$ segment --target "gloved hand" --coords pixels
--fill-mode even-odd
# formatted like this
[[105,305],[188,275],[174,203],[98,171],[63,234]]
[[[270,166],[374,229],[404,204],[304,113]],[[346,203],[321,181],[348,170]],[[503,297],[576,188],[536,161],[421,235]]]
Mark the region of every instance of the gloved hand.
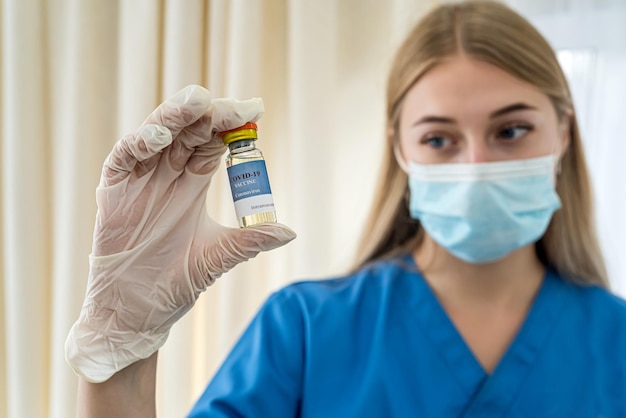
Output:
[[98,206],[86,296],[78,319],[70,331],[65,348],[67,360],[76,373],[91,382],[103,382],[123,368],[141,359],[148,358],[164,344],[171,326],[193,306],[199,295],[222,274],[236,265],[264,251],[280,247],[295,238],[295,233],[282,224],[267,224],[241,229],[227,228],[218,224],[210,218],[206,210],[206,196],[212,175],[218,167],[226,149],[217,133],[240,126],[249,121],[256,121],[264,113],[261,99],[238,101],[226,99],[211,100],[209,92],[200,86],[188,86],[158,107],[135,134],[128,135],[117,142],[105,162],[96,195]]

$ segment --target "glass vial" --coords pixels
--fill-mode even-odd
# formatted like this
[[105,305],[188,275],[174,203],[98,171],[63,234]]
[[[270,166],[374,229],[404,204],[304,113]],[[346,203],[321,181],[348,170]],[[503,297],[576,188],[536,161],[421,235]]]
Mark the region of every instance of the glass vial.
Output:
[[240,127],[221,133],[224,144],[228,146],[229,151],[226,160],[227,171],[236,214],[240,227],[246,227],[263,223],[276,222],[276,215],[264,158],[260,149],[256,148],[255,142],[257,138],[257,127],[255,123],[250,122]]

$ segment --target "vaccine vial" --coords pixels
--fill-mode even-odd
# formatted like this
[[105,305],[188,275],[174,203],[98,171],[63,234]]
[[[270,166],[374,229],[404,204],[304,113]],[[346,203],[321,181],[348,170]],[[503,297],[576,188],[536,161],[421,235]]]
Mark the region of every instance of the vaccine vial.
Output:
[[242,126],[225,132],[221,132],[223,143],[228,146],[229,151],[226,157],[226,163],[229,181],[236,214],[240,227],[245,227],[265,223],[277,222],[276,215],[264,158],[260,149],[256,147],[255,142],[258,138],[256,123],[249,122]]

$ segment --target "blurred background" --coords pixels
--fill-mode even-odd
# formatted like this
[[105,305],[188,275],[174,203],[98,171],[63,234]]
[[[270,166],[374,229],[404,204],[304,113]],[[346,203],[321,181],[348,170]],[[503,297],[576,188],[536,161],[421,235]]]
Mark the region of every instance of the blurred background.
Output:
[[[84,295],[95,210],[94,192],[105,157],[118,137],[135,129],[162,100],[189,84],[202,84],[217,97],[263,97],[267,112],[261,120],[258,145],[265,154],[279,219],[300,234],[292,244],[233,269],[203,295],[192,312],[176,325],[159,357],[158,409],[161,417],[185,415],[258,307],[273,290],[295,280],[339,275],[349,268],[377,179],[384,134],[384,87],[391,56],[407,31],[436,0],[0,0],[0,126],[0,417],[74,417],[77,379],[64,361],[63,347],[67,332],[77,316]],[[552,43],[571,82],[595,190],[597,224],[614,291],[626,297],[625,142],[623,124],[626,95],[626,0],[511,0],[506,2],[531,20]],[[213,181],[209,196],[211,216],[226,225],[237,226],[224,169]]]

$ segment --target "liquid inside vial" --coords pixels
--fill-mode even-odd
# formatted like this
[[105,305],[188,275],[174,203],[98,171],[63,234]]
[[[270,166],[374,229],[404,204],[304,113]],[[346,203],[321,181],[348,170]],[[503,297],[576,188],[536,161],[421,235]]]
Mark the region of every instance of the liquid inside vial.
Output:
[[[257,149],[229,155],[226,160],[232,192],[240,227],[245,227],[265,223],[272,223],[277,222],[274,206],[265,167],[265,162],[261,153]],[[255,187],[260,183],[260,188]]]

